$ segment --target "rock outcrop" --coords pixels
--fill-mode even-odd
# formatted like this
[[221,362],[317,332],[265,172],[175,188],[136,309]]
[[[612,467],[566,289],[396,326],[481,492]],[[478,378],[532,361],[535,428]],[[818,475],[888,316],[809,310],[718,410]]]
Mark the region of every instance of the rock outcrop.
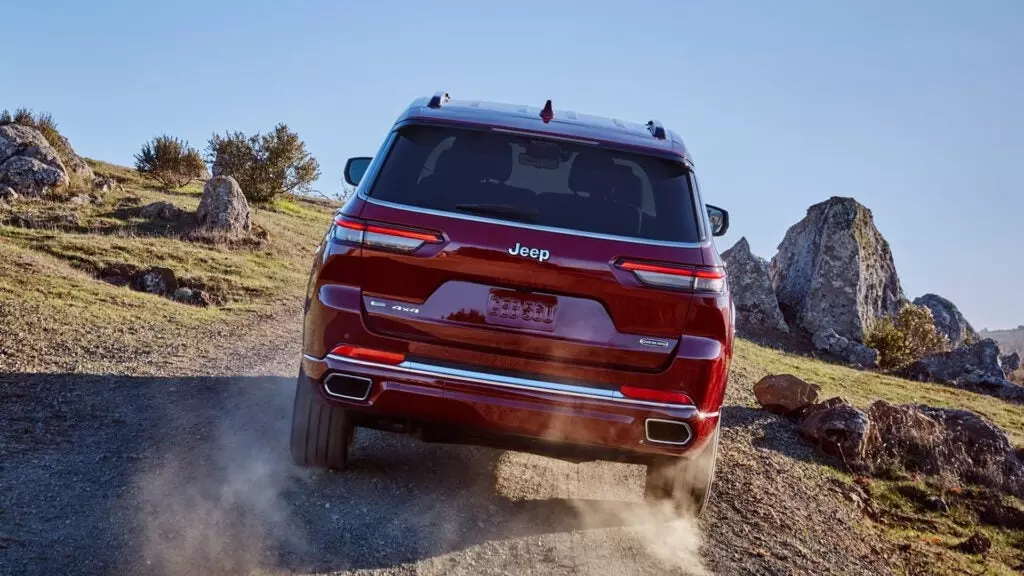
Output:
[[201,200],[196,213],[197,222],[200,229],[231,234],[248,233],[251,229],[251,218],[248,203],[238,183],[232,176],[215,176],[206,182]]
[[67,187],[70,181],[67,170],[56,151],[37,130],[16,124],[0,126],[0,187],[5,186],[14,190],[17,194],[27,197],[38,197],[53,191],[58,191]]
[[62,160],[66,168],[70,174],[74,174],[90,181],[95,178],[93,171],[88,165],[74,150],[69,140],[64,135],[59,136],[60,142],[59,146],[63,151]]
[[751,252],[747,238],[741,238],[733,247],[725,251],[722,256],[726,263],[730,290],[735,304],[737,329],[741,334],[756,334],[766,329],[782,332],[789,331],[779,307],[771,280],[769,263]]
[[833,355],[850,364],[863,368],[875,368],[878,361],[878,351],[863,344],[838,335],[832,328],[819,331],[812,336],[812,343],[818,349]]
[[978,334],[954,304],[946,298],[933,294],[926,294],[915,299],[912,304],[927,307],[932,313],[936,328],[947,337],[951,348],[957,348],[967,343],[978,339]]
[[850,462],[861,461],[865,456],[871,431],[871,423],[867,414],[851,405],[844,399],[836,397],[808,408],[807,414],[800,423],[799,429],[801,434],[816,443],[823,452],[840,456]]
[[1024,388],[1008,380],[1000,360],[1000,349],[993,339],[982,339],[970,345],[961,347],[950,351],[930,354],[915,362],[903,370],[903,375],[911,379],[940,382],[1018,402],[1024,402]]
[[808,208],[806,217],[788,230],[772,263],[772,279],[778,301],[792,328],[794,324],[813,335],[829,328],[849,340],[862,342],[873,321],[882,316],[896,314],[905,300],[888,243],[874,225],[871,211],[851,198],[835,197]]
[[183,211],[171,203],[164,201],[156,201],[138,209],[138,212],[141,217],[149,219],[175,220],[179,218],[183,215]]
[[818,397],[819,387],[808,383],[795,376],[787,374],[765,376],[754,385],[753,390],[757,402],[768,411],[784,415],[791,415],[796,414],[816,402]]

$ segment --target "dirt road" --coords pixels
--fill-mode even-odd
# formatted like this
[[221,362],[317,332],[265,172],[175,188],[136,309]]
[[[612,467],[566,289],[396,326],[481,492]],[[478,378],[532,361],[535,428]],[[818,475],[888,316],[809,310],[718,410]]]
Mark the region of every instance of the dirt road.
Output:
[[699,523],[677,519],[642,502],[642,467],[603,463],[572,464],[523,454],[476,448],[434,445],[383,433],[360,431],[351,468],[342,474],[305,471],[292,467],[286,449],[297,354],[298,322],[290,317],[255,329],[226,355],[198,352],[157,376],[117,377],[99,375],[0,373],[0,574],[384,574],[885,574],[900,560],[896,552],[855,521],[861,513],[839,493],[787,422],[750,408],[750,382],[743,366],[736,366],[724,416],[723,442],[716,492],[709,513]]

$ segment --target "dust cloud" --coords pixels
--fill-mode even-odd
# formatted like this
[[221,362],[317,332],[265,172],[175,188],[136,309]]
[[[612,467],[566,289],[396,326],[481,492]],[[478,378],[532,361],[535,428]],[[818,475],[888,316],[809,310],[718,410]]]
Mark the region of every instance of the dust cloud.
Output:
[[[293,388],[274,378],[260,379],[247,378],[242,382],[226,380],[212,386],[221,387],[210,400],[216,407],[193,412],[183,409],[164,444],[166,452],[155,457],[137,476],[135,498],[136,520],[140,549],[130,571],[174,576],[221,573],[274,574],[280,549],[302,549],[301,528],[291,515],[283,495],[305,471],[293,466],[286,454]],[[211,426],[210,415],[218,421]],[[210,391],[196,391],[202,396]]]

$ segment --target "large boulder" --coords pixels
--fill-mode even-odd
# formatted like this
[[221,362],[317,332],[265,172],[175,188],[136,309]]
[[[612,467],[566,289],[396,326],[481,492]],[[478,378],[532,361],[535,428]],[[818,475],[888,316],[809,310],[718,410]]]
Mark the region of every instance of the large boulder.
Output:
[[744,236],[734,246],[722,254],[726,264],[730,289],[735,305],[737,328],[741,333],[755,334],[765,329],[783,332],[789,331],[779,307],[771,281],[769,263],[751,252],[748,242]]
[[196,214],[198,224],[201,229],[232,234],[246,233],[251,230],[251,218],[248,204],[242,190],[236,180],[230,176],[215,176],[206,182],[202,196]]
[[32,128],[16,124],[0,125],[0,186],[8,186],[20,195],[28,197],[37,197],[52,191],[57,191],[66,187],[70,182],[68,173],[57,152],[38,131]]
[[933,294],[926,294],[915,299],[912,304],[927,307],[932,313],[937,330],[946,336],[952,348],[960,347],[969,341],[973,341],[978,339],[977,333],[956,306],[946,298]]
[[810,384],[793,375],[783,374],[765,376],[754,385],[753,392],[758,403],[767,410],[784,415],[796,414],[816,402],[820,388],[816,385]]
[[21,196],[30,197],[39,197],[54,191],[62,190],[68,186],[69,179],[66,173],[59,169],[28,156],[13,156],[0,164],[0,185],[9,187]]
[[863,460],[865,456],[871,431],[871,423],[867,414],[849,404],[844,398],[832,398],[822,403],[809,407],[806,414],[799,427],[800,433],[817,444],[824,452],[840,456],[849,462],[857,462]]
[[777,299],[791,326],[795,324],[812,335],[826,329],[832,329],[841,336],[856,341],[862,341],[875,318],[896,314],[905,300],[888,243],[874,225],[871,211],[852,198],[833,197],[827,201],[811,206],[803,219],[788,230],[772,263],[772,277]]
[[838,335],[832,328],[819,331],[812,336],[812,343],[816,348],[839,358],[848,363],[861,368],[872,368],[876,366],[878,361],[878,351],[863,344]]
[[940,382],[1018,402],[1024,402],[1024,388],[1008,380],[1000,359],[1000,349],[993,339],[983,339],[953,350],[928,355],[915,362],[903,370],[903,375],[911,379]]
[[92,181],[95,177],[94,173],[88,165],[74,150],[69,140],[64,136],[60,134],[61,147],[64,151],[62,157],[64,163],[69,173],[77,175],[84,179]]

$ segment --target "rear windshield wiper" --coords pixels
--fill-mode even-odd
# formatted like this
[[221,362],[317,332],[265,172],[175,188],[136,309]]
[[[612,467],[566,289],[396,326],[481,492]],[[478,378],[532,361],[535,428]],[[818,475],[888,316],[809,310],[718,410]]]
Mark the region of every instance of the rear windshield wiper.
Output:
[[460,211],[476,214],[502,217],[529,223],[535,223],[539,218],[539,213],[537,210],[509,205],[499,204],[473,203],[475,204],[458,204],[454,207]]

